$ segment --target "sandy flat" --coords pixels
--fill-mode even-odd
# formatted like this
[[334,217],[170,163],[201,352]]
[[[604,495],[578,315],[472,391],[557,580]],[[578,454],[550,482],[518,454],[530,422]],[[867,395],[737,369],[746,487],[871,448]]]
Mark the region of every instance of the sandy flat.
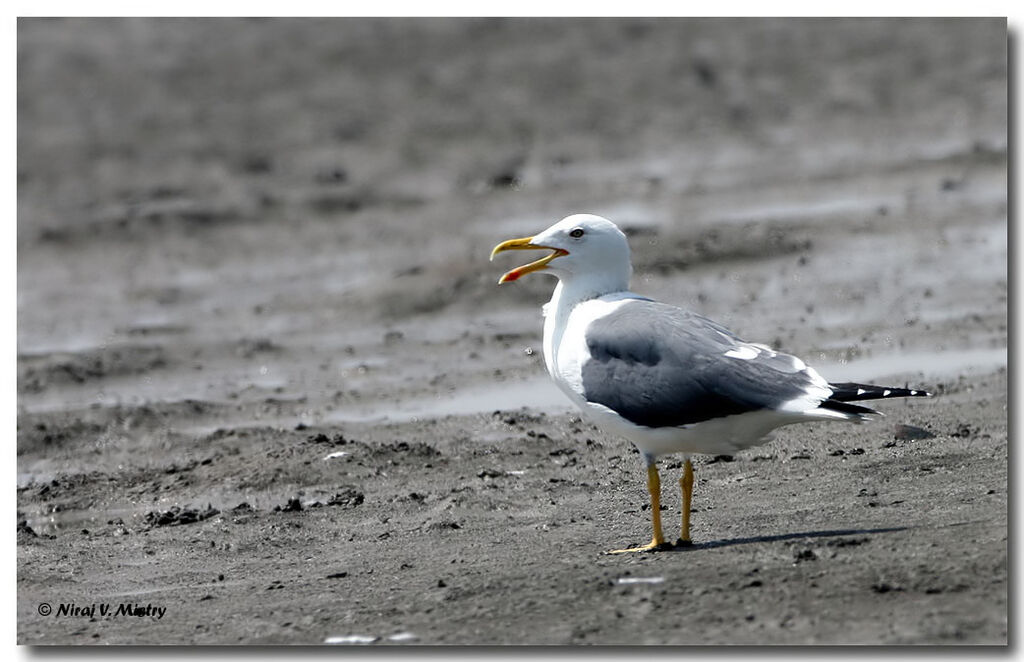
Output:
[[[997,20],[807,21],[20,20],[18,53],[18,641],[27,644],[1005,644],[1007,640],[1007,86],[1005,23]],[[935,398],[880,403],[886,418],[867,426],[820,424],[784,429],[772,443],[729,457],[697,457],[692,550],[625,556],[604,552],[650,538],[642,466],[632,446],[583,422],[543,374],[540,309],[555,281],[538,275],[500,288],[495,281],[518,256],[486,260],[496,242],[536,232],[574,211],[603,214],[631,236],[635,291],[712,316],[746,338],[802,356],[827,378],[928,388]],[[666,528],[678,522],[677,459],[661,460]]]

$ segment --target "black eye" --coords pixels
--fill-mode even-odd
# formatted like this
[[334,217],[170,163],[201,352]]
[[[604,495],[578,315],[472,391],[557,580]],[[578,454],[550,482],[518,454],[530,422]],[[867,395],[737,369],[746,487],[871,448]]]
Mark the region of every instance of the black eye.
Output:
[[581,228],[574,228],[569,234],[570,237],[575,238],[581,238],[584,234],[584,230]]

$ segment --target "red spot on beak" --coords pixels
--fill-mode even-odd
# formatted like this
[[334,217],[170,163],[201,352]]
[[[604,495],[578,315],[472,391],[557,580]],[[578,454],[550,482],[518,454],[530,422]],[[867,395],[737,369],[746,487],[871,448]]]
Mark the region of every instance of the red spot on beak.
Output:
[[522,273],[520,269],[516,268],[506,273],[502,278],[500,282],[502,284],[508,282],[513,282],[517,280],[521,277]]

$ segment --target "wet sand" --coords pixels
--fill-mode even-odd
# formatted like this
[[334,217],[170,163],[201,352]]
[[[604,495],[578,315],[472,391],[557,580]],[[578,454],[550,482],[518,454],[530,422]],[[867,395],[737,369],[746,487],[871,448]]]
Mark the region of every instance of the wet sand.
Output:
[[[1007,637],[1007,169],[1005,24],[998,21],[125,21],[19,21],[18,287],[18,641],[27,644],[1005,644]],[[831,381],[860,380],[930,389],[935,398],[878,404],[887,416],[871,425],[818,424],[784,429],[773,442],[730,458],[697,458],[692,550],[614,557],[604,552],[650,538],[642,467],[634,448],[584,422],[543,374],[540,309],[555,281],[538,276],[498,288],[496,280],[515,260],[487,263],[491,246],[582,210],[609,216],[631,236],[635,291],[715,318],[744,337],[800,355]],[[677,458],[661,460],[666,528],[678,521]]]

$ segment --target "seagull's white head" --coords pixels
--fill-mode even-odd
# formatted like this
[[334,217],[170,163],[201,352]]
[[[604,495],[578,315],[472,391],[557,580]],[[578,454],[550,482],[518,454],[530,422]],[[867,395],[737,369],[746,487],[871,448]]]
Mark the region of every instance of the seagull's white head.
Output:
[[599,216],[588,214],[576,214],[567,217],[535,236],[506,241],[493,248],[491,259],[498,253],[510,250],[548,249],[553,251],[550,255],[505,273],[499,280],[499,284],[514,281],[527,273],[545,271],[564,281],[585,280],[592,283],[595,288],[609,292],[628,289],[631,274],[630,253],[627,239],[623,232],[612,222]]

